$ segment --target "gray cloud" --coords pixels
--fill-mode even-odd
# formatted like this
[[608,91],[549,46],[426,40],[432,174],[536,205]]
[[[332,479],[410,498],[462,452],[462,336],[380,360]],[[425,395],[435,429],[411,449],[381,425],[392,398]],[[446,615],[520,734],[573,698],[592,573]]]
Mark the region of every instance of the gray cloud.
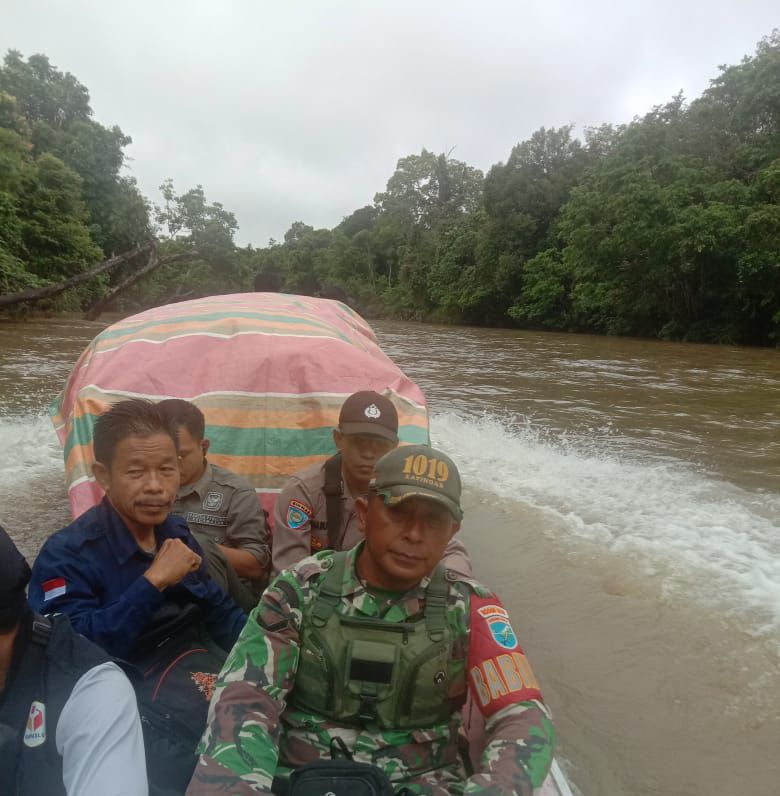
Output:
[[695,98],[717,73],[717,65],[735,63],[777,24],[777,0],[645,2],[495,2],[368,2],[350,1],[270,3],[173,1],[118,4],[70,0],[66,3],[4,0],[0,47],[45,53],[58,68],[74,73],[90,90],[96,118],[103,124],[119,124],[133,139],[128,167],[150,199],[157,200],[157,186],[170,175],[180,190],[201,182],[208,196],[235,212],[240,223],[239,242],[263,246],[269,237],[280,238],[293,220],[330,227],[383,189],[399,158],[425,147],[438,152],[455,147],[454,156],[484,170],[507,157],[513,145],[540,127],[574,123],[578,127],[630,120],[681,90]]

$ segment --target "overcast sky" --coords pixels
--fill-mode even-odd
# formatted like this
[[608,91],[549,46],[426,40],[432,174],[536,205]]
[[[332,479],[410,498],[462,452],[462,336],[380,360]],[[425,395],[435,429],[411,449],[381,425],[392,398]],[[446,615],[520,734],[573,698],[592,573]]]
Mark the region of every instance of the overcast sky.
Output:
[[96,119],[107,126],[117,124],[133,138],[127,167],[147,196],[157,202],[160,182],[171,176],[180,191],[201,183],[210,201],[220,201],[239,218],[238,242],[264,246],[271,236],[280,240],[292,221],[301,220],[316,227],[332,227],[383,189],[399,158],[426,149],[447,152],[485,171],[540,126],[585,125],[626,122],[682,90],[689,99],[699,95],[722,64],[735,64],[780,22],[779,0],[623,0],[430,1],[327,0],[264,2],[257,0],[167,0],[124,2],[73,0],[0,0],[0,48],[46,54],[59,69],[73,73],[89,90]]

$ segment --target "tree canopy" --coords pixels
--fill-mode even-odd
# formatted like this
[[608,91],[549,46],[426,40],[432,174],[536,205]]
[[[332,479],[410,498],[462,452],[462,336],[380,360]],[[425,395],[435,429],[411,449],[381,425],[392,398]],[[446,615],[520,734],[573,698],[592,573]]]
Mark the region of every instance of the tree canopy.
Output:
[[154,242],[142,282],[131,282],[128,264],[78,284],[77,299],[87,304],[95,294],[133,283],[120,301],[133,308],[200,295],[255,289],[284,290],[346,299],[365,313],[428,320],[761,345],[780,345],[780,32],[774,31],[737,65],[723,66],[700,97],[688,102],[681,94],[627,124],[585,129],[581,141],[572,126],[538,129],[485,174],[448,153],[422,151],[400,158],[384,189],[329,231],[295,220],[282,238],[260,249],[235,247],[236,217],[218,202],[209,202],[201,186],[178,193],[169,179],[161,187],[161,204],[153,207],[125,172],[124,148],[132,141],[117,126],[106,128],[93,119],[88,90],[74,77],[53,67],[45,56],[9,52],[0,71],[0,292],[21,291],[87,273],[98,261]]
[[297,221],[283,240],[255,253],[260,270],[274,271],[288,290],[337,285],[370,311],[420,319],[760,345],[780,345],[780,34],[776,31],[759,43],[755,53],[733,66],[723,66],[702,96],[689,103],[680,95],[625,125],[587,129],[581,142],[570,127],[540,129],[513,147],[506,162],[494,165],[486,175],[448,156],[426,151],[403,158],[372,205],[356,210],[332,230],[315,230]]

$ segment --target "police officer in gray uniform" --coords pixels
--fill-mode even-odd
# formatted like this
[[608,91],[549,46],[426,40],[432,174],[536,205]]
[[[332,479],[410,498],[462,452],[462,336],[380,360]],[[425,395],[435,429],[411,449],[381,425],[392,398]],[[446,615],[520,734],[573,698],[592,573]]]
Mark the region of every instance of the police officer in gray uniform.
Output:
[[204,551],[209,574],[245,611],[251,610],[257,602],[267,582],[270,557],[267,523],[253,486],[245,479],[226,469],[210,463],[205,459],[210,443],[205,437],[205,420],[202,412],[191,402],[179,398],[161,401],[160,408],[178,431],[181,484],[171,512],[183,517]]
[[[325,549],[348,550],[364,538],[358,526],[355,499],[367,495],[376,461],[398,445],[398,413],[390,398],[373,391],[359,391],[346,399],[340,411],[338,428],[333,430],[333,439],[338,453],[323,463],[315,463],[292,476],[280,493],[275,504],[272,571],[275,575],[306,557]],[[466,548],[459,539],[453,537],[445,552],[444,562],[447,567],[465,575],[471,575],[472,569]]]

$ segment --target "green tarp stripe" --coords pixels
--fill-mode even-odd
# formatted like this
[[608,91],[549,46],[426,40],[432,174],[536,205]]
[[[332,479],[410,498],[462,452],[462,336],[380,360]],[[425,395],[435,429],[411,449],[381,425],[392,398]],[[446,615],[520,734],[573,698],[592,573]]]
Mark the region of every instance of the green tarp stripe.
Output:
[[[210,450],[216,454],[235,456],[269,456],[274,457],[328,455],[335,452],[331,428],[294,429],[278,428],[244,428],[206,425],[206,437],[211,440]],[[65,461],[75,445],[84,444],[92,440],[92,430],[96,417],[88,413],[75,420],[64,449]],[[428,431],[418,426],[409,425],[399,428],[399,437],[405,442],[416,444],[428,443]]]

